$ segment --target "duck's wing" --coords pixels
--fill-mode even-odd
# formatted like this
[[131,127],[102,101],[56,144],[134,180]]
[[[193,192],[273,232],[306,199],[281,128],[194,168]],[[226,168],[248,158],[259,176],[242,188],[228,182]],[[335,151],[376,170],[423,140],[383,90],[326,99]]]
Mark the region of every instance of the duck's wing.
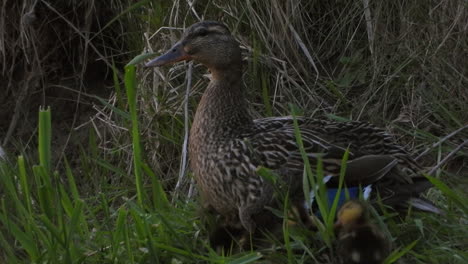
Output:
[[[421,173],[421,169],[418,165],[402,147],[395,143],[390,135],[381,129],[377,128],[370,124],[361,122],[352,122],[340,123],[331,121],[303,118],[297,118],[305,151],[312,167],[315,168],[319,159],[323,162],[324,176],[332,176],[327,185],[332,188],[337,187],[343,156],[347,147],[350,152],[349,158],[346,164],[345,183],[348,187],[373,184],[373,190],[378,190],[381,198],[388,198],[389,202],[393,204],[406,201],[411,197],[415,197],[432,186]],[[247,136],[260,165],[275,170],[286,179],[288,183],[298,187],[302,180],[296,180],[303,175],[304,163],[297,144],[292,117],[282,117],[280,118],[268,118],[255,120],[255,127],[252,133]]]
[[[396,143],[391,135],[384,130],[369,123],[358,121],[340,122],[329,120],[298,117],[296,119],[301,130],[311,131],[315,136],[328,143],[339,146],[343,148],[350,148],[350,151],[359,156],[373,154],[408,155],[408,152],[401,146]],[[274,130],[283,127],[293,127],[293,116],[287,116],[285,117],[274,117],[258,119],[254,120],[255,128],[258,132]]]
[[[298,146],[294,130],[294,126],[291,118],[285,118],[271,118],[259,120],[255,130],[245,137],[255,154],[257,162],[262,166],[275,170],[280,174],[293,181],[298,181],[293,178],[302,177],[304,168],[304,162]],[[323,169],[324,175],[337,179],[341,169],[342,158],[346,151],[346,149],[327,140],[321,135],[317,135],[317,130],[314,123],[306,119],[299,119],[298,122],[302,141],[304,149],[311,166],[315,168],[320,159],[323,164]],[[351,149],[347,163],[345,182],[349,185],[369,184],[378,181],[392,170],[396,169],[399,160],[390,155],[355,155]],[[337,184],[337,180],[330,181],[331,185]],[[404,176],[401,181],[405,181]]]
[[[389,155],[397,160],[399,170],[410,178],[414,177],[419,178],[423,176],[419,173],[423,170],[411,157],[405,148],[396,143],[391,135],[384,130],[366,122],[353,121],[347,122],[340,122],[328,120],[297,117],[298,124],[301,131],[307,131],[307,135],[303,136],[312,135],[315,141],[327,146],[333,146],[333,149],[344,149],[348,148],[351,155],[350,159],[368,155]],[[287,116],[285,117],[277,117],[265,118],[254,120],[255,128],[257,133],[268,131],[293,128],[293,116]],[[337,155],[341,154],[338,151]]]

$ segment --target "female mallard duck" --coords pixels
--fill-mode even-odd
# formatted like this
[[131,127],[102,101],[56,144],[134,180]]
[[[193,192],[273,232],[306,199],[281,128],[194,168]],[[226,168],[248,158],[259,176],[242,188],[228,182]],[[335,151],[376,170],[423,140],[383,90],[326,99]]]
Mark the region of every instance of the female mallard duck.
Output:
[[[181,40],[163,55],[148,62],[145,66],[161,66],[184,60],[194,60],[203,64],[210,70],[212,77],[199,103],[190,132],[189,153],[190,165],[205,204],[209,205],[222,215],[236,223],[240,222],[247,231],[252,232],[256,226],[254,217],[263,210],[265,206],[272,203],[274,185],[257,174],[257,168],[261,166],[268,168],[281,176],[283,181],[287,183],[292,194],[302,194],[302,182],[304,163],[297,145],[292,117],[263,118],[254,120],[248,111],[249,106],[242,85],[242,57],[239,45],[225,25],[212,21],[203,21],[190,26],[184,33]],[[321,158],[326,175],[339,175],[341,160],[346,148],[349,147],[350,153],[346,171],[345,183],[349,186],[374,183],[374,189],[380,190],[380,196],[394,204],[415,195],[431,186],[424,177],[418,175],[419,167],[408,155],[404,149],[393,142],[391,136],[384,131],[364,122],[351,122],[343,123],[305,118],[297,118],[304,146],[313,167]],[[293,200],[304,201],[303,195],[297,195]],[[337,180],[332,180],[327,184],[336,186]]]
[[382,263],[390,253],[391,243],[379,228],[370,222],[367,205],[358,200],[350,200],[342,206],[337,215],[337,221],[335,225],[337,236],[336,246],[337,248],[337,254],[341,262],[345,264],[378,264]]

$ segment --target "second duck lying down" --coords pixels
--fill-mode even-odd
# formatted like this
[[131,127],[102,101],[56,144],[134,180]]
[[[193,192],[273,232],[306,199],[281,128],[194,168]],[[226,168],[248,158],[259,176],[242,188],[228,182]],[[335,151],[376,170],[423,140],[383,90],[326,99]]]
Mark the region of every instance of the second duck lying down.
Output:
[[[202,197],[206,205],[214,209],[233,225],[240,224],[249,232],[253,232],[256,227],[254,216],[273,203],[274,185],[257,174],[257,168],[261,166],[272,170],[288,184],[292,201],[302,205],[304,200],[302,189],[304,163],[297,145],[292,117],[274,117],[259,119],[252,119],[242,83],[242,58],[239,44],[224,24],[213,21],[205,21],[194,24],[186,29],[180,40],[164,54],[148,62],[146,66],[161,66],[184,60],[193,60],[206,66],[211,73],[212,77],[198,105],[190,132],[189,145],[190,166]],[[365,122],[349,122],[341,123],[332,121],[297,117],[304,147],[312,166],[316,166],[318,158],[322,160],[325,175],[338,176],[341,162],[346,147],[350,151],[345,180],[347,186],[373,183],[373,188],[378,190],[383,200],[392,206],[403,204],[412,197],[416,197],[432,185],[420,173],[420,168],[402,147],[396,144],[388,133]],[[338,180],[330,180],[328,186],[337,185]]]
[[383,263],[390,253],[391,247],[390,241],[378,227],[370,222],[367,205],[363,202],[358,200],[350,200],[343,205],[338,212],[335,227],[337,235],[336,248],[337,246],[337,253],[340,263],[347,264],[379,264]]

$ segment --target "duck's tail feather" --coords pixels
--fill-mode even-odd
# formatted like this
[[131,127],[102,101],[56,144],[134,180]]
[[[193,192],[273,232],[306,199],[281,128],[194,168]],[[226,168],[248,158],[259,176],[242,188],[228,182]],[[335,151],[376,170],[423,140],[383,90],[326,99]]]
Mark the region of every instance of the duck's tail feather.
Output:
[[427,199],[421,197],[422,192],[423,193],[433,186],[426,178],[422,178],[417,181],[410,184],[395,186],[393,188],[384,190],[381,194],[383,198],[384,203],[391,206],[395,208],[405,209],[411,206],[416,209],[421,211],[430,212],[438,214],[444,214],[442,210],[433,203]]
[[408,199],[408,204],[413,207],[417,209],[425,212],[429,212],[441,215],[445,214],[444,213],[443,211],[430,201],[426,199],[422,198],[413,198],[415,197]]

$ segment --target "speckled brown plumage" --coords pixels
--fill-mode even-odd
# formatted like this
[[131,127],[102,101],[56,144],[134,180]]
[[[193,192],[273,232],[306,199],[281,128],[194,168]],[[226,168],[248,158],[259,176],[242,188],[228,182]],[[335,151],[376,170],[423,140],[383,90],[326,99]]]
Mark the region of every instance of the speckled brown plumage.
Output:
[[[160,66],[182,60],[195,60],[209,68],[212,78],[199,103],[190,132],[189,153],[190,165],[204,201],[222,215],[233,222],[239,221],[245,229],[251,232],[256,228],[252,217],[273,201],[273,185],[258,175],[256,170],[260,166],[266,167],[277,173],[288,185],[292,193],[302,193],[303,161],[297,146],[294,132],[293,119],[289,117],[267,118],[254,120],[250,114],[241,81],[242,71],[241,52],[238,44],[225,25],[210,20],[194,24],[185,31],[181,40],[177,43],[165,54],[149,62],[146,66]],[[350,122],[340,123],[332,121],[303,118],[297,118],[305,148],[312,165],[315,166],[319,157],[323,160],[324,168],[327,175],[337,176],[340,169],[341,160],[346,148],[351,149],[345,178],[348,186],[368,182],[390,182],[394,188],[387,194],[395,198],[394,190],[403,185],[410,186],[418,176],[419,167],[408,155],[404,149],[394,143],[391,136],[384,131],[365,122]]]

